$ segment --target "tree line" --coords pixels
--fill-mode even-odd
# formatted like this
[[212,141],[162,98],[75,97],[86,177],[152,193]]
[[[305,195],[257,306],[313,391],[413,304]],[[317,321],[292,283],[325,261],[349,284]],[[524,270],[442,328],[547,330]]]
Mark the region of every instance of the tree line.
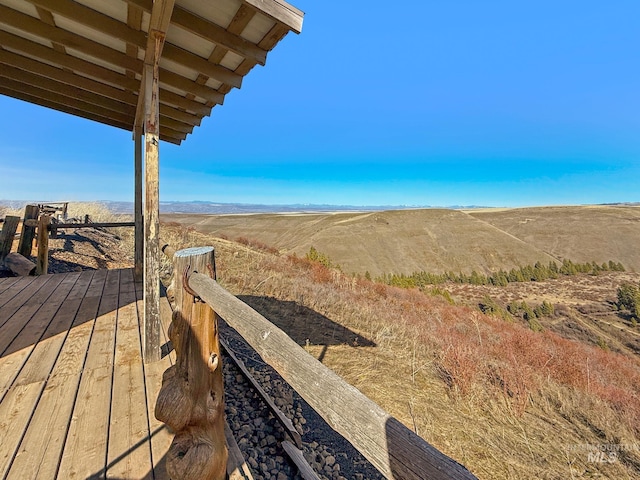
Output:
[[502,269],[487,275],[480,273],[475,270],[468,274],[462,272],[456,273],[452,271],[438,274],[423,271],[410,274],[384,274],[374,280],[378,282],[406,288],[418,288],[423,289],[428,285],[438,285],[450,282],[462,284],[503,286],[516,282],[541,281],[583,273],[596,275],[602,272],[614,271],[619,272],[625,271],[624,266],[619,262],[610,261],[606,263],[599,264],[595,262],[576,263],[566,259],[560,264],[552,260],[546,266],[540,262],[530,265],[513,268],[508,271]]

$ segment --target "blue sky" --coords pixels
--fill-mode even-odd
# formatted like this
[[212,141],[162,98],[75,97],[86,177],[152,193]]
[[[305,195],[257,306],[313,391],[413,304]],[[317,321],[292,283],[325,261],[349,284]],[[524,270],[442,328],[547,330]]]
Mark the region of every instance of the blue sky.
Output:
[[[302,35],[289,34],[268,57],[266,67],[256,67],[226,99],[179,147],[161,142],[161,201],[182,200],[275,204],[296,203],[368,205],[469,205],[512,206],[640,201],[640,65],[638,61],[640,4],[637,0],[583,1],[413,0],[400,3],[297,0],[292,3],[306,13]],[[133,196],[133,144],[130,133],[0,96],[0,199],[57,200],[131,200]]]

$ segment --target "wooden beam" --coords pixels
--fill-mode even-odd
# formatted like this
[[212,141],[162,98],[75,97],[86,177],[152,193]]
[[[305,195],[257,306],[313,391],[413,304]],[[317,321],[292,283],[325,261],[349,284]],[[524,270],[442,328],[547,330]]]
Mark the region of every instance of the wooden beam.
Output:
[[95,79],[135,92],[139,90],[140,82],[136,80],[129,78],[117,72],[76,57],[63,54],[40,44],[0,30],[0,45],[22,52],[30,56],[44,60],[48,63],[72,70],[77,72],[81,72]]
[[135,71],[140,73],[142,66],[142,62],[112,48],[106,46],[77,34],[67,31],[61,28],[49,25],[35,18],[2,5],[0,5],[0,22],[14,28],[17,28],[25,32],[50,41],[55,42],[106,62],[114,66]]
[[25,208],[25,212],[23,220],[23,224],[17,253],[28,259],[31,255],[34,237],[37,230],[33,227],[27,227],[26,222],[31,219],[37,219],[39,214],[39,207],[36,205],[27,205]]
[[[68,87],[61,92],[57,93],[4,77],[0,72],[0,86],[16,92],[21,92],[44,100],[69,106],[69,107],[112,120],[113,122],[125,125],[130,124],[133,117],[133,111],[128,107],[129,112],[124,112],[94,104],[77,98],[70,97]],[[103,99],[104,103],[113,101]]]
[[[48,91],[54,94],[54,97],[61,96],[68,98],[69,100],[65,102],[72,106],[75,101],[80,101],[109,110],[117,114],[121,114],[125,117],[133,117],[135,113],[135,107],[131,105],[73,86],[63,82],[58,81],[51,77],[45,77],[30,73],[20,69],[6,65],[4,65],[0,72],[0,76],[15,81],[17,85],[23,84],[35,87],[41,91]],[[28,89],[24,89],[25,93],[32,93]],[[67,72],[59,71],[68,75],[72,75]],[[9,83],[5,86],[11,88]]]
[[135,225],[134,240],[134,273],[135,281],[139,282],[143,281],[144,263],[144,234],[143,211],[143,201],[142,197],[143,191],[142,166],[142,131],[139,127],[134,130],[134,221]]
[[[238,35],[229,32],[223,28],[194,14],[180,6],[175,6],[173,12],[171,19],[171,23],[175,24],[205,39],[223,47],[243,57],[252,59],[261,64],[265,65],[267,52],[262,49],[251,42]],[[153,0],[125,0],[129,3],[137,6],[147,12],[150,12],[153,4]]]
[[159,215],[159,146],[158,137],[160,128],[159,117],[159,70],[158,65],[163,38],[162,34],[155,31],[150,36],[151,51],[155,53],[150,63],[145,63],[144,70],[144,93],[145,175],[144,181],[145,189],[144,222],[145,239],[144,248],[144,354],[145,362],[154,362],[160,360],[160,333],[161,327],[160,316]]
[[23,71],[38,75],[44,78],[56,80],[76,88],[95,93],[105,97],[110,98],[135,107],[136,95],[130,91],[125,90],[82,76],[61,68],[54,67],[42,62],[37,61],[5,50],[0,50],[0,64],[11,66],[15,67]]
[[[107,35],[114,37],[139,48],[146,48],[147,42],[147,36],[144,32],[131,27],[115,19],[72,1],[68,0],[33,0],[33,3],[71,20],[82,24]],[[240,88],[242,77],[222,66],[210,63],[205,59],[181,48],[167,43],[163,50],[163,57],[176,63],[206,74],[222,82]],[[138,73],[140,70],[131,70]]]
[[34,274],[36,269],[36,264],[21,255],[17,253],[9,253],[5,259],[5,264],[11,271],[17,275],[22,276],[28,276]]
[[[87,75],[101,83],[106,83],[122,89],[137,93],[139,92],[141,83],[124,75],[81,59],[61,53],[37,43],[0,30],[0,45],[16,50],[54,65]],[[192,112],[200,116],[210,115],[211,107],[201,103],[194,101],[168,90],[161,88],[161,95],[163,103]],[[221,105],[225,96],[217,92],[213,101]],[[15,66],[22,68],[19,64]]]
[[49,232],[49,228],[51,221],[51,217],[48,215],[41,215],[39,221],[37,235],[38,250],[36,266],[36,275],[46,275],[48,272],[48,260],[49,250],[48,246]]
[[[136,107],[137,97],[131,93],[74,74],[51,66],[27,59],[27,62],[19,62],[22,57],[0,49],[0,64],[4,63],[1,59],[13,57],[19,63],[25,63],[29,66],[41,66],[37,69],[42,71],[44,75],[38,75],[22,69],[13,67],[6,63],[0,71],[0,76],[54,93],[55,97],[62,96],[67,97],[71,101],[79,100],[133,118]],[[193,127],[200,124],[202,118],[166,105],[160,105],[160,116],[161,124],[177,132],[191,133]],[[15,89],[16,83],[5,86]],[[35,94],[27,90],[22,90],[26,93]],[[57,81],[58,78],[66,81]],[[115,101],[113,97],[119,98]]]
[[[101,60],[121,69],[142,73],[142,61],[111,48],[60,28],[45,24],[30,16],[0,5],[0,22],[25,31],[31,34],[76,50]],[[220,103],[222,95],[214,89],[201,85],[187,78],[164,69],[159,69],[163,79],[163,83],[186,92],[191,92],[209,101]],[[121,75],[130,80],[125,75]]]
[[15,235],[18,225],[20,221],[20,217],[7,215],[3,222],[2,229],[0,232],[0,265],[4,259],[10,252],[15,239]]
[[296,33],[301,33],[303,22],[304,13],[300,10],[285,2],[280,0],[243,0],[244,3],[252,6],[278,22],[283,24]]
[[250,58],[263,66],[266,62],[267,52],[249,41],[238,35],[232,34],[225,29],[194,14],[180,7],[176,7],[173,14],[171,22],[205,39],[223,47],[245,58]]
[[[0,94],[6,95],[14,98],[73,115],[129,131],[131,131],[131,127],[130,123],[124,124],[117,122],[110,118],[86,112],[80,109],[70,107],[61,103],[45,100],[36,96],[30,95],[20,91],[11,90],[0,85]],[[162,128],[160,132],[160,140],[179,145],[186,137],[186,133],[175,132],[166,128]]]

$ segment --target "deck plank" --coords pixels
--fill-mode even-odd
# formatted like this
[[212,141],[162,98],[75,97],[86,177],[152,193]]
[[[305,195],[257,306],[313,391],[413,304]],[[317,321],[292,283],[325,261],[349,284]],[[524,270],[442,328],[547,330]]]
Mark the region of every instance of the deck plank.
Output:
[[[75,283],[75,278],[68,279],[65,275],[46,283],[46,293],[47,298],[57,289],[57,295],[48,303],[40,303],[42,298],[35,298],[22,308],[0,328],[0,347],[3,357],[0,361],[0,399],[1,401],[15,382],[23,384],[38,381],[32,377],[43,367],[38,362],[41,357],[31,358],[36,350],[36,344],[56,314],[60,306]],[[20,333],[29,338],[30,342],[21,342],[22,348],[11,346]],[[37,354],[46,356],[49,352],[40,347]],[[5,355],[10,355],[12,362],[5,362]],[[18,355],[11,355],[17,351]],[[31,316],[25,318],[27,313]]]
[[[169,480],[163,463],[172,438],[164,425],[155,419],[154,410],[163,372],[174,362],[174,352],[153,364],[143,364],[141,354],[141,317],[143,309],[139,286],[134,284],[132,269],[76,272],[31,278],[10,278],[3,281],[0,290],[0,320],[7,319],[0,329],[0,479],[95,479],[100,478]],[[167,303],[160,311],[165,324],[170,320],[170,310]]]
[[[170,480],[166,470],[166,460],[165,456],[170,446],[174,436],[168,429],[165,424],[155,418],[155,406],[162,382],[162,377],[167,368],[175,363],[175,352],[172,351],[157,362],[144,364],[146,384],[148,414],[151,433],[152,459],[154,466],[154,472],[155,480]],[[163,328],[162,336],[164,344],[168,341],[168,337],[166,329],[171,321],[172,312],[166,297],[161,297],[160,311]],[[141,318],[143,310],[142,302],[138,301],[139,318]],[[140,292],[140,299],[143,292]]]
[[[79,273],[64,275],[61,282],[55,280],[48,283],[49,287],[57,283],[55,290],[50,295],[45,302],[35,298],[27,303],[24,307],[38,306],[39,308],[36,314],[26,318],[22,309],[13,316],[0,330],[2,338],[0,345],[4,346],[4,342],[9,342],[3,353],[11,353],[36,344],[45,334],[49,336],[65,331],[69,328],[65,323],[69,314],[76,311],[68,305],[69,297],[79,278]],[[55,319],[55,325],[50,325]],[[25,308],[26,312],[31,308]],[[58,313],[60,309],[64,310]]]
[[[45,304],[27,324],[31,329],[24,328],[20,333],[30,330],[26,333],[35,345],[29,358],[22,368],[9,389],[1,405],[11,405],[16,402],[15,398],[25,393],[25,398],[18,402],[20,410],[16,419],[12,419],[12,425],[8,432],[3,436],[2,449],[0,456],[0,475],[4,478],[13,462],[13,458],[20,453],[19,446],[30,424],[33,413],[37,407],[48,378],[53,368],[67,333],[67,328],[60,332],[56,331],[57,323],[68,318],[70,309],[77,309],[77,305],[69,304],[62,304],[76,283],[78,275],[64,275],[56,290],[58,294],[53,296],[52,301]],[[51,325],[55,325],[54,330],[47,333]]]
[[21,277],[9,288],[0,295],[0,306],[7,317],[11,316],[17,310],[26,302],[34,297],[40,297],[39,289],[46,285],[48,281],[58,276],[56,275],[41,275],[38,277]]
[[18,385],[11,389],[0,404],[0,438],[2,438],[2,442],[0,442],[0,477],[4,477],[8,471],[14,458],[17,449],[31,415],[44,386],[44,382]]
[[[51,479],[55,478],[75,399],[93,323],[86,321],[69,331],[33,416],[8,476],[7,480],[34,479]],[[94,276],[93,272],[84,272],[67,297],[65,305],[68,309],[65,320],[69,329],[82,309],[92,308],[95,317],[99,298],[85,296]],[[75,306],[74,314],[71,307]],[[41,433],[48,432],[47,436]]]
[[[13,297],[6,300],[4,304],[0,306],[3,312],[3,318],[0,318],[0,327],[4,325],[12,316],[26,304],[41,304],[45,302],[49,294],[55,290],[55,285],[52,285],[52,282],[61,281],[60,277],[47,275],[35,278],[25,285],[21,282],[18,282],[18,286],[22,285],[22,288],[10,288],[7,295],[13,295]],[[42,299],[42,302],[34,301],[37,299]],[[0,348],[1,353],[4,348]]]
[[80,382],[77,398],[67,436],[57,478],[62,479],[74,479],[103,478],[106,468],[106,462],[109,418],[111,406],[111,387],[113,367],[113,357],[118,300],[118,290],[120,271],[111,269],[107,274],[98,312],[88,349],[84,370]]
[[107,478],[153,479],[153,473],[149,429],[147,418],[147,405],[145,392],[140,339],[133,278],[133,272],[127,271],[121,275],[121,283],[117,324],[114,375],[112,395],[113,401],[111,412],[107,466]]
[[25,277],[20,277],[16,278],[11,282],[6,282],[8,288],[3,289],[3,290],[0,294],[0,308],[8,302],[8,301],[13,299],[18,293],[29,285],[33,281],[37,280],[42,283],[50,278],[45,276],[39,277],[35,277],[27,276]]

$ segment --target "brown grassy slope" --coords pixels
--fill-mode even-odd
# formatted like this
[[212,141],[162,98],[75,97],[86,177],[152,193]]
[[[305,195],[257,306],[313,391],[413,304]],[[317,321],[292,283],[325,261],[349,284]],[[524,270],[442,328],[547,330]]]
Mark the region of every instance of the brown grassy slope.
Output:
[[503,209],[476,211],[468,211],[471,216],[488,223],[558,258],[564,258],[579,262],[589,262],[594,260],[599,263],[611,260],[620,261],[628,269],[640,272],[640,250],[637,243],[640,238],[640,207],[622,206],[562,206],[513,209]]
[[[461,462],[482,479],[640,478],[640,363],[635,359],[561,338],[551,332],[535,333],[515,323],[508,323],[466,307],[451,306],[437,298],[415,291],[399,289],[352,278],[317,264],[186,231],[164,226],[161,233],[176,246],[213,244],[216,248],[219,282],[296,338],[308,351],[442,451]],[[594,461],[593,449],[605,445],[624,448],[612,463]]]
[[450,270],[470,273],[473,269],[485,272],[522,265],[533,264],[537,261],[548,262],[554,258],[538,249],[535,244],[529,244],[461,211],[438,209],[421,209],[364,213],[310,214],[299,215],[279,214],[255,215],[163,215],[163,220],[179,222],[194,227],[200,231],[233,238],[244,237],[258,240],[286,252],[304,256],[312,246],[328,256],[346,272],[363,274],[367,271],[374,276],[386,273],[412,273],[416,271],[444,272]]

